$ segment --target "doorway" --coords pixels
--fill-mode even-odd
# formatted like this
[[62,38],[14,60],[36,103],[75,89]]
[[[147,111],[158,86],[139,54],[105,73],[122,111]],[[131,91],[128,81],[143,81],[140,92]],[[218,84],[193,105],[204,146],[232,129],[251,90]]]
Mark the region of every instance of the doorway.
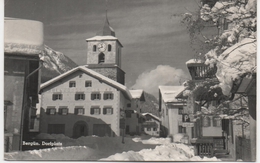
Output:
[[78,138],[82,136],[88,136],[88,126],[86,122],[82,121],[79,121],[75,123],[73,129],[73,138]]

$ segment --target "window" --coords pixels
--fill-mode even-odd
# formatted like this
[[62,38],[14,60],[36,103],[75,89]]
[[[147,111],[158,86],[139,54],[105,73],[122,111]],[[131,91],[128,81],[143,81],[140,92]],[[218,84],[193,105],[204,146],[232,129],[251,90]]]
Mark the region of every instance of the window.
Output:
[[76,82],[74,81],[70,81],[69,83],[69,87],[76,87]]
[[133,111],[131,110],[125,110],[126,119],[127,118],[131,118],[131,115]]
[[75,96],[75,100],[85,100],[85,94],[83,93],[76,93]]
[[100,53],[98,57],[98,63],[104,63],[105,61],[105,57],[104,53]]
[[93,51],[96,52],[97,46],[95,45],[93,45]]
[[46,111],[47,114],[52,115],[56,114],[56,108],[54,107],[49,107],[51,108],[47,108]]
[[98,107],[92,107],[91,110],[90,114],[93,115],[94,114],[95,115],[99,115],[100,113],[100,108]]
[[103,96],[104,100],[106,100],[111,99],[112,101],[113,97],[113,93],[104,93],[104,98]]
[[157,131],[157,128],[153,128],[153,131]]
[[129,103],[128,102],[127,107],[131,107],[131,103]]
[[203,127],[210,127],[211,125],[211,118],[207,116],[206,115],[203,119],[202,124],[203,122]]
[[181,115],[183,114],[183,108],[178,108],[178,114]]
[[64,107],[60,108],[59,109],[59,114],[62,115],[67,115],[68,113],[68,108]]
[[151,131],[151,128],[149,127],[147,127],[147,131]]
[[74,114],[78,115],[82,115],[85,114],[85,109],[81,107],[78,107],[74,109]]
[[186,133],[186,127],[178,126],[178,130],[180,130],[177,132],[182,133]]
[[113,113],[113,108],[111,107],[104,107],[103,110],[103,114],[108,115],[114,114]]
[[213,126],[216,127],[221,127],[222,126],[221,121],[222,120],[218,117],[214,117],[213,120]]
[[91,96],[91,100],[100,100],[101,98],[101,94],[99,93],[92,93]]
[[85,87],[92,87],[92,81],[85,81]]
[[109,53],[110,52],[112,48],[112,47],[109,43],[108,48]]
[[54,100],[52,101],[58,100],[62,100],[62,94],[58,93],[60,94],[53,94],[52,99]]

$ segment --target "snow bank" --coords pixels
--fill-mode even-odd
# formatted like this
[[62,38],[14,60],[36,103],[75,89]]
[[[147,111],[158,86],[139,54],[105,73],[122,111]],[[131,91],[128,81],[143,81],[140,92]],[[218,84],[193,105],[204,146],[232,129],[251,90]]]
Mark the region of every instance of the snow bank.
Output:
[[38,150],[27,151],[21,152],[17,152],[5,153],[4,157],[6,161],[7,160],[46,160],[44,161],[51,160],[97,160],[98,158],[98,151],[91,149],[85,146],[73,146],[71,147],[65,147],[53,148]]
[[169,144],[165,144],[158,146],[154,149],[144,149],[138,152],[129,151],[129,152],[118,153],[107,158],[104,158],[100,160],[102,161],[222,161],[214,157],[212,158],[206,158],[208,157],[201,158],[198,156],[194,156],[192,147],[187,146],[183,144],[167,143]]
[[201,158],[197,156],[194,156],[193,146],[189,146],[181,143],[171,143],[171,138],[150,138],[146,136],[141,136],[136,138],[128,137],[124,137],[124,143],[122,143],[122,137],[103,137],[91,136],[81,137],[77,139],[73,139],[68,137],[61,134],[40,134],[35,138],[47,139],[45,138],[50,138],[62,143],[63,147],[58,147],[46,149],[19,152],[15,152],[5,153],[4,156],[5,160],[67,160],[65,161],[74,160],[89,160],[112,161],[221,161],[215,158]]

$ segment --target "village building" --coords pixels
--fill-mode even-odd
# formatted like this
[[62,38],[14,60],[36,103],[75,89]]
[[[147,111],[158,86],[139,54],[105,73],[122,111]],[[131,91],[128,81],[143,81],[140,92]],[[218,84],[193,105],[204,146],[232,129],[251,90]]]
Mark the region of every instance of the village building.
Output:
[[162,130],[161,136],[167,137],[168,136],[172,136],[178,133],[185,133],[191,136],[192,135],[191,128],[194,127],[190,125],[190,119],[185,111],[186,103],[185,99],[181,98],[176,98],[184,91],[185,87],[186,86],[159,86],[159,110],[161,114],[161,132]]
[[[128,132],[140,133],[141,127],[139,100],[144,101],[143,91],[136,91],[138,92],[129,91],[125,85],[124,72],[121,68],[121,48],[123,47],[119,40],[115,37],[115,32],[109,24],[107,17],[106,18],[105,23],[101,31],[94,37],[87,39],[87,65],[77,67],[46,82],[41,85],[41,104],[40,127],[40,133],[63,134],[70,137],[77,138],[81,136],[95,135],[100,136],[118,136],[123,135],[125,131]],[[129,110],[134,111],[130,119],[125,110]]]
[[83,66],[79,66],[41,85],[41,99],[40,132],[52,134],[63,134],[70,137],[77,138],[81,136],[95,135],[100,136],[120,136],[120,122],[121,112],[125,110],[128,103],[130,103],[132,98],[130,93],[127,88],[123,85],[96,72]]
[[160,136],[160,132],[161,120],[160,118],[156,116],[151,113],[142,113],[143,116],[145,116],[145,121],[142,125],[142,131],[146,134],[153,136],[159,137]]
[[5,18],[4,21],[4,140],[4,152],[22,150],[22,141],[25,140],[30,139],[31,131],[34,127],[34,121],[36,117],[36,103],[38,103],[38,91],[40,80],[40,69],[42,65],[40,59],[40,55],[43,50],[43,44],[44,40],[43,33],[43,24],[37,21],[11,18]]
[[233,126],[233,121],[228,119],[221,119],[219,115],[216,114],[216,110],[220,100],[221,100],[221,89],[219,88],[214,89],[208,93],[209,88],[203,87],[198,86],[200,82],[210,79],[216,84],[218,83],[215,76],[216,72],[216,67],[211,67],[207,65],[201,60],[196,59],[192,59],[188,61],[187,60],[186,64],[192,78],[192,82],[197,85],[192,92],[188,95],[187,102],[187,109],[192,117],[192,121],[194,124],[194,131],[197,131],[192,138],[191,142],[195,147],[195,154],[202,156],[215,156],[223,158],[235,157],[235,146]]
[[131,135],[140,135],[141,133],[141,129],[143,121],[144,123],[144,118],[141,113],[140,103],[145,101],[144,92],[143,90],[129,90],[130,93],[132,97],[132,101],[131,102],[127,104],[127,107],[125,111],[125,121],[126,125],[125,129],[125,133]]

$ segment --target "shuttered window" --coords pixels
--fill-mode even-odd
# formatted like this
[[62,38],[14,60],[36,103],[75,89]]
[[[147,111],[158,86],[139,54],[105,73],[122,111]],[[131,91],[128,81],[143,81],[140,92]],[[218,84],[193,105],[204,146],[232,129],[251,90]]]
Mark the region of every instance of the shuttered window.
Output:
[[74,110],[74,114],[78,115],[82,115],[85,114],[85,110],[86,109],[82,108],[78,107],[80,108],[75,108]]
[[55,115],[56,113],[56,108],[54,107],[50,107],[46,109],[46,113],[49,115]]
[[98,92],[94,92],[96,93],[92,93],[91,96],[91,100],[100,100],[101,98],[101,94]]
[[103,114],[105,115],[109,115],[113,114],[113,108],[111,107],[104,107],[103,110]]
[[75,96],[75,100],[85,100],[85,94],[83,93],[76,93]]
[[114,98],[113,93],[111,93],[108,92],[104,93],[104,97],[103,95],[104,100],[112,100]]
[[53,101],[58,100],[62,100],[62,94],[58,93],[55,93],[55,95],[54,93],[52,97]]
[[100,113],[100,108],[98,107],[92,107],[90,110],[90,114],[93,115],[99,115]]
[[60,107],[58,113],[61,115],[67,115],[68,113],[68,108],[64,107],[61,108]]

